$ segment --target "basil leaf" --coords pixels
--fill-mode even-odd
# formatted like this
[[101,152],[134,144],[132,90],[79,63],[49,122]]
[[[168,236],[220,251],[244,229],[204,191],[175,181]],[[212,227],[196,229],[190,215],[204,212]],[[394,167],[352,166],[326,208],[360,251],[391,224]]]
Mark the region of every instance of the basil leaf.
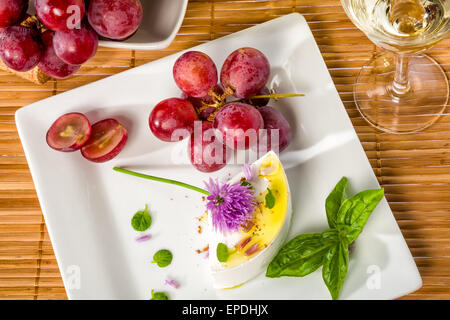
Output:
[[160,250],[154,254],[152,263],[156,263],[160,268],[166,267],[171,264],[173,257],[172,253],[168,250],[167,250],[163,249],[165,250]]
[[267,193],[265,197],[265,204],[268,209],[272,209],[274,207],[275,203],[275,198],[270,188],[267,188]]
[[325,206],[328,223],[329,227],[332,228],[336,227],[336,218],[341,204],[345,201],[346,197],[346,192],[348,181],[347,177],[342,177],[340,181],[336,185],[335,187],[326,199]]
[[302,234],[297,236],[284,245],[268,266],[266,273],[266,276],[271,278],[285,276],[292,276],[303,277],[317,270],[322,264],[323,258],[329,249],[338,242],[338,234],[336,230],[330,229],[322,233],[308,234]]
[[223,263],[227,261],[230,255],[227,245],[223,243],[218,243],[216,251],[218,261]]
[[170,300],[167,294],[163,292],[154,292],[154,290],[151,291],[152,298],[149,300]]
[[150,215],[147,210],[147,205],[146,205],[144,210],[136,212],[131,221],[131,224],[133,228],[137,231],[144,231],[148,229],[151,225],[152,223],[152,219]]
[[384,189],[377,189],[373,190],[366,190],[359,193],[349,199],[345,200],[342,204],[337,215],[337,225],[346,225],[351,227],[351,229],[347,229],[345,236],[349,244],[353,242],[358,237],[371,214],[383,197],[384,195]]
[[337,300],[338,298],[348,270],[349,257],[348,250],[348,245],[346,241],[343,241],[330,248],[326,254],[324,258],[323,264],[322,275],[324,281],[327,286],[333,300]]

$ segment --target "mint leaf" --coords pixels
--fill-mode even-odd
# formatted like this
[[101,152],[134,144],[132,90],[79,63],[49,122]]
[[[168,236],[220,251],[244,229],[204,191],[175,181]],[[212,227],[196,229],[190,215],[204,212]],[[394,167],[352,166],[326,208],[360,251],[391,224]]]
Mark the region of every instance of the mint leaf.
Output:
[[266,272],[266,276],[272,278],[284,276],[292,276],[303,277],[317,270],[322,264],[323,258],[330,248],[338,243],[338,234],[336,230],[330,229],[322,233],[308,234],[302,234],[297,236],[284,245],[282,248],[270,263]]
[[341,205],[346,199],[346,192],[348,181],[347,177],[342,177],[335,187],[326,199],[325,206],[328,223],[329,227],[332,228],[336,227],[336,221],[338,212]]
[[165,250],[160,250],[154,254],[152,263],[156,263],[160,268],[166,267],[171,264],[173,257],[172,253],[168,250],[167,250],[163,249]]
[[152,298],[149,300],[170,300],[167,294],[163,292],[154,292],[154,290],[151,291]]
[[251,189],[252,187],[251,183],[244,179],[242,180],[241,181],[241,186],[249,186]]
[[374,190],[365,190],[344,201],[341,206],[337,215],[337,225],[345,225],[350,227],[346,232],[345,236],[349,244],[353,242],[358,237],[371,214],[383,197],[384,195],[384,189],[376,189]]
[[227,261],[230,255],[229,249],[228,248],[226,244],[222,243],[218,243],[216,251],[218,261],[223,263]]
[[137,231],[144,231],[148,229],[151,225],[152,221],[152,219],[150,215],[147,210],[147,205],[146,205],[144,210],[136,212],[132,218],[131,223],[132,227]]
[[339,295],[347,273],[348,269],[349,258],[348,251],[348,243],[345,241],[337,244],[329,249],[324,258],[323,264],[322,275],[324,281],[328,288],[333,300],[339,299]]
[[270,188],[267,188],[267,193],[265,197],[265,204],[268,209],[272,209],[274,207],[275,203],[275,198]]

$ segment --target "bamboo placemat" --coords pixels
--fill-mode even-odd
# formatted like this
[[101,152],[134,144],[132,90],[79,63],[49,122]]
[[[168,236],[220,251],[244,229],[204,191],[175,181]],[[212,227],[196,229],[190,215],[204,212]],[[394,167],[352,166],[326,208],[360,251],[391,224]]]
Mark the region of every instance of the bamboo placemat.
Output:
[[[386,196],[423,277],[423,287],[403,299],[450,299],[450,116],[448,112],[434,125],[422,133],[398,136],[376,132],[360,116],[355,107],[352,91],[358,71],[368,60],[377,48],[348,20],[338,0],[220,1],[191,0],[182,26],[173,44],[165,50],[146,52],[100,48],[96,56],[80,69],[77,75],[65,81],[51,81],[41,86],[27,82],[16,76],[0,72],[0,299],[65,299],[66,295],[29,171],[14,122],[14,113],[21,107],[31,103],[103,78],[176,52],[229,34],[292,12],[298,12],[304,15],[310,26],[338,90],[380,183],[386,189]],[[449,37],[428,51],[449,73],[450,69],[450,38]]]

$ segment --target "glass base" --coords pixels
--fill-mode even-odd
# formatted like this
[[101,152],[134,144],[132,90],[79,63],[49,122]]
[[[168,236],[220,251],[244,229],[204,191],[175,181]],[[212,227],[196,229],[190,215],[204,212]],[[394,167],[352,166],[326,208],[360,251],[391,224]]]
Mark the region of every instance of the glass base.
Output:
[[424,54],[410,57],[408,68],[409,90],[404,94],[394,92],[393,82],[396,66],[395,54],[385,52],[377,55],[366,65],[361,70],[354,88],[354,96],[357,107],[363,117],[373,126],[382,131],[398,134],[406,134],[421,131],[434,123],[445,110],[449,96],[449,87],[448,80],[444,71],[436,61]]

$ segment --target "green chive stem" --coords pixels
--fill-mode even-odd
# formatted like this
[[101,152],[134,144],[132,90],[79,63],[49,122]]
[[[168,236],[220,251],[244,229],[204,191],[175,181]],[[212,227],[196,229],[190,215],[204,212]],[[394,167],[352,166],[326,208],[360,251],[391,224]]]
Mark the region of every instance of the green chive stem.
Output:
[[199,192],[206,195],[210,195],[211,194],[207,191],[203,189],[178,181],[159,177],[144,174],[125,169],[117,167],[114,167],[113,170],[119,172],[133,176],[145,179],[161,182],[165,183],[179,186],[192,190]]

